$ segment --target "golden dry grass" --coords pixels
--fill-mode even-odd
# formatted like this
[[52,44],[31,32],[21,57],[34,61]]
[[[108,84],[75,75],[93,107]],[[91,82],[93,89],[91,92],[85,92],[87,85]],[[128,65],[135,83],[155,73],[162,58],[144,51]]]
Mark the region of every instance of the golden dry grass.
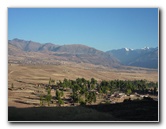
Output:
[[21,80],[26,82],[43,83],[48,83],[49,78],[51,78],[57,80],[55,81],[62,80],[65,78],[70,79],[74,79],[83,77],[86,79],[91,79],[92,77],[98,80],[112,80],[116,79],[123,80],[133,80],[137,79],[137,80],[141,79],[145,79],[149,81],[154,81],[154,82],[158,81],[158,74],[157,70],[149,69],[137,68],[131,67],[128,71],[127,67],[126,69],[114,69],[103,67],[92,67],[88,66],[88,67],[80,65],[81,66],[67,65],[11,65],[10,64],[8,73],[9,75],[9,83],[11,83],[15,80]]
[[23,107],[30,107],[39,105],[40,101],[39,100],[39,96],[34,95],[39,92],[39,88],[34,84],[41,83],[48,84],[49,79],[50,77],[56,81],[62,80],[65,78],[74,80],[77,78],[82,78],[82,77],[89,80],[93,77],[99,81],[104,80],[113,80],[117,79],[122,80],[136,80],[145,79],[149,81],[157,82],[158,80],[158,74],[157,70],[152,69],[148,69],[133,67],[126,67],[118,69],[106,68],[107,67],[89,65],[83,64],[75,64],[53,65],[22,65],[10,64],[8,67],[8,88],[11,88],[11,85],[13,82],[14,86],[13,90],[8,90],[8,105],[10,106]]

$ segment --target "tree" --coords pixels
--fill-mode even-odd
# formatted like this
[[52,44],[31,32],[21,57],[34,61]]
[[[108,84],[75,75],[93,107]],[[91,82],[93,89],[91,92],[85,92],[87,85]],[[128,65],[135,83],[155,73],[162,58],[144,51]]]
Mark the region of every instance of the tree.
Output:
[[59,101],[57,101],[60,107],[62,104],[64,104],[64,101],[60,98],[64,95],[63,91],[60,92],[57,88],[56,93],[56,99]]
[[79,101],[80,105],[86,105],[86,103],[80,96]]
[[63,105],[64,103],[64,101],[60,98],[59,97],[58,102],[59,106]]
[[60,100],[61,94],[57,88],[56,93],[56,97],[58,101],[59,98]]
[[85,95],[85,102],[87,102],[91,104],[93,101],[95,104],[96,100],[96,96],[95,92],[87,92]]
[[83,78],[81,79],[82,83],[86,84],[87,81]]
[[152,93],[156,94],[157,92],[157,88],[155,86],[153,91],[155,91]]
[[86,86],[84,84],[81,88],[80,86],[80,93],[81,95],[86,94],[84,93],[88,90]]
[[47,90],[47,94],[51,94],[51,90],[49,86],[46,90]]
[[46,100],[48,104],[48,106],[50,106],[50,102],[52,98],[53,97],[49,94],[46,95]]
[[49,85],[54,85],[55,84],[55,80],[52,80],[50,77],[49,81]]
[[51,85],[51,77],[49,80],[49,85]]
[[47,94],[45,98],[46,102],[47,100],[48,106],[50,106],[50,102],[52,98],[51,94],[51,90],[49,86],[47,89]]
[[78,93],[77,92],[73,92],[72,97],[74,102],[79,102],[79,97],[80,97]]
[[127,89],[126,94],[130,95],[132,93],[131,89]]
[[91,89],[95,89],[95,85],[93,84],[91,84]]
[[70,82],[65,78],[62,84],[63,89],[66,88],[70,86]]
[[93,78],[91,78],[91,84],[94,84],[94,86],[97,82],[98,81]]

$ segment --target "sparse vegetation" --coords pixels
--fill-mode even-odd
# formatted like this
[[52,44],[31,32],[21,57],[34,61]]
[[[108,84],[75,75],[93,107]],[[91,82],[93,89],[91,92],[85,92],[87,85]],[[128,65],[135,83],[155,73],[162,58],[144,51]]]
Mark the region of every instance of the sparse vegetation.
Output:
[[[112,120],[112,113],[119,121],[124,116],[119,113],[133,114],[139,110],[139,115],[142,111],[146,110],[148,112],[143,112],[142,116],[137,116],[141,119],[132,118],[132,114],[130,117],[131,119],[126,118],[122,120],[141,120],[144,114],[149,112],[148,109],[142,109],[144,105],[139,105],[141,110],[137,109],[128,112],[128,105],[131,105],[130,102],[134,102],[132,98],[130,99],[130,94],[132,95],[145,96],[142,100],[147,99],[146,94],[157,96],[158,90],[158,84],[155,79],[157,77],[156,71],[143,69],[134,71],[126,70],[121,71],[121,70],[115,71],[98,67],[88,67],[89,69],[84,69],[84,66],[73,67],[73,64],[69,67],[65,65],[63,66],[50,66],[20,65],[11,65],[9,68],[9,86],[13,87],[12,86],[12,82],[14,87],[12,90],[8,89],[9,97],[9,107],[12,106],[24,108],[30,107],[34,107],[39,110],[39,114],[43,115],[42,110],[48,110],[53,109],[58,114],[62,114],[58,112],[62,110],[62,108],[66,110],[63,112],[70,115],[56,115],[56,118],[53,118],[52,115],[48,115],[48,120],[64,120],[63,118],[66,117],[65,120],[69,120],[72,118],[72,120],[98,120],[100,115],[101,120]],[[128,96],[125,97],[130,100],[123,103],[126,107],[123,112],[123,107],[121,108],[116,107],[119,102],[123,102],[123,98],[120,93],[126,94],[129,88]],[[108,112],[103,113],[96,111],[100,105],[104,105],[101,109],[105,110],[105,106],[109,106],[110,111],[110,115],[108,115]],[[151,116],[146,120],[156,120],[156,115],[151,117]],[[73,112],[76,114],[80,114],[74,112],[73,109],[76,110],[82,114],[73,116]],[[95,110],[88,110],[86,107],[90,108],[95,106]],[[11,115],[10,119],[11,118],[19,116],[20,115]],[[139,97],[135,98],[135,100],[140,101]],[[149,110],[153,112],[153,108]],[[50,114],[54,113],[51,110]],[[149,76],[150,73],[153,76]],[[145,77],[148,80],[144,80]],[[56,95],[56,90],[58,92]],[[77,78],[79,74],[79,78]],[[119,80],[116,79],[119,78]]]
[[[100,103],[102,101],[107,104],[111,103],[113,99],[120,98],[125,95],[125,94],[129,96],[129,95],[137,93],[137,96],[140,94],[144,95],[147,94],[157,95],[157,83],[149,82],[146,80],[133,80],[135,81],[128,80],[122,81],[124,80],[112,80],[108,81],[104,80],[100,82],[98,82],[93,78],[89,79],[91,80],[87,80],[84,78],[78,78],[75,80],[71,80],[66,78],[62,81],[57,82],[57,84],[54,83],[50,83],[50,82],[55,82],[54,80],[50,79],[49,81],[49,84],[45,87],[47,95],[44,95],[44,100],[46,100],[48,105],[49,106],[50,106],[50,102],[51,100],[55,102],[60,106],[64,105],[64,101],[67,101],[64,95],[65,91],[65,94],[70,93],[68,97],[72,99],[74,104],[75,103],[76,103],[80,105],[84,105],[89,104],[87,105],[96,104],[97,100],[101,98]],[[55,95],[53,98],[51,95],[51,90],[55,90]],[[40,98],[40,105],[43,105],[43,98]],[[110,95],[111,96],[112,96],[113,94],[114,96],[111,101]],[[71,90],[71,92],[67,91],[66,90],[66,89]],[[135,99],[139,99],[140,98],[136,97]]]

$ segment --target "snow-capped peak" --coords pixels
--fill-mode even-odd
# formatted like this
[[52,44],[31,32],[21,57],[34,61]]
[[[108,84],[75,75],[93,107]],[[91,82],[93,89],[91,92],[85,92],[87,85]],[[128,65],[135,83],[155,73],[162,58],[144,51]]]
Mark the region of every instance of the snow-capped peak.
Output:
[[127,51],[129,51],[129,49],[127,48],[124,49]]
[[145,50],[148,50],[150,48],[148,47],[145,47],[141,49]]
[[125,51],[133,51],[135,49],[125,48],[124,47]]

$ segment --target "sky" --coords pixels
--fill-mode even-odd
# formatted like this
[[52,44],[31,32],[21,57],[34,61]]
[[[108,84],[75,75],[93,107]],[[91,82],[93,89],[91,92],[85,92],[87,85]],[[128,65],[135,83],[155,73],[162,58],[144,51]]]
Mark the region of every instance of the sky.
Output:
[[158,8],[8,8],[8,41],[16,38],[38,42],[43,43],[48,43],[48,42],[60,45],[69,44],[81,44],[89,46],[97,49],[102,51],[106,51],[114,49],[126,48],[130,48],[135,49],[146,47],[158,47]]

